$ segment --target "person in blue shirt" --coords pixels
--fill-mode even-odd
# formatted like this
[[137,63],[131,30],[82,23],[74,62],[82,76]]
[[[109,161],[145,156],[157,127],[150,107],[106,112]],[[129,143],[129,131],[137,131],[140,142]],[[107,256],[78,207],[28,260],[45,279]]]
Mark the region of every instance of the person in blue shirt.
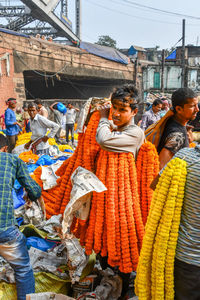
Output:
[[8,141],[8,152],[11,153],[15,146],[17,139],[17,137],[21,127],[21,124],[16,121],[15,109],[16,107],[16,99],[14,98],[9,98],[6,102],[8,106],[8,107],[5,112],[5,118],[6,134]]
[[7,152],[7,139],[4,135],[0,134],[0,254],[11,266],[14,270],[17,290],[17,300],[26,300],[26,294],[34,293],[35,289],[35,282],[33,273],[26,244],[26,239],[16,226],[16,221],[14,216],[14,212],[12,192],[16,178],[25,189],[30,200],[30,201],[34,201],[41,196],[41,188],[29,175],[27,167],[23,161],[14,155]]

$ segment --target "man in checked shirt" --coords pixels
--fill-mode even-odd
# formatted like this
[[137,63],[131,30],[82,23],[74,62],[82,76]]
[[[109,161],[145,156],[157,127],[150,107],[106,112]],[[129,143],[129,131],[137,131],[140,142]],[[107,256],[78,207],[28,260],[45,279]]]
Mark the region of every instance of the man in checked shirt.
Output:
[[7,152],[7,147],[8,143],[6,137],[0,134],[0,254],[4,259],[8,261],[14,270],[17,290],[17,300],[26,300],[26,294],[34,293],[35,289],[35,284],[33,272],[30,262],[29,256],[26,244],[26,238],[15,225],[14,211],[13,204],[12,191],[14,184],[16,178],[26,190],[28,194],[28,198],[33,201],[37,199],[41,196],[41,189],[37,183],[30,177],[26,166],[22,160]]

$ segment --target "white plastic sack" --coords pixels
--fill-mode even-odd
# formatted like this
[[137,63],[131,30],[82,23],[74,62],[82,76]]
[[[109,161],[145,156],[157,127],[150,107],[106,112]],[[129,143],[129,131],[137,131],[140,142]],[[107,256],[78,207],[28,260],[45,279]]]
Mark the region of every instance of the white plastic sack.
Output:
[[24,152],[30,151],[30,149],[26,149],[24,148],[25,144],[21,144],[23,145],[16,146],[12,151],[13,154],[17,154],[18,155]]

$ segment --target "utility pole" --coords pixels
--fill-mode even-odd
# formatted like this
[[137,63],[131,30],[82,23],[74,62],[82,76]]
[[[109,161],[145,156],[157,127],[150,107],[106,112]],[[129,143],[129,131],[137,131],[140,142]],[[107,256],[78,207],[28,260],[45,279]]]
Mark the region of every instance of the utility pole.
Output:
[[181,57],[182,73],[182,80],[181,84],[182,88],[185,87],[185,19],[183,19],[182,22],[182,46]]
[[76,35],[77,35],[80,40],[81,38],[81,21],[82,23],[81,18],[81,0],[76,0]]
[[161,92],[164,93],[164,73],[165,59],[165,51],[163,48],[162,53],[162,65],[161,80]]

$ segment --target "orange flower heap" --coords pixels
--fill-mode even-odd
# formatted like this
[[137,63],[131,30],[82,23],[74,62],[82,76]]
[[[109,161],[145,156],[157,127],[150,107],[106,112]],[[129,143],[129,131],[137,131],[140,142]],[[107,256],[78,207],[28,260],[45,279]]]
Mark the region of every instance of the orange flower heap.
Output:
[[35,154],[32,154],[34,153],[30,150],[31,151],[22,152],[19,156],[19,158],[23,161],[27,163],[28,162],[31,160],[35,162],[39,159],[39,156]]

